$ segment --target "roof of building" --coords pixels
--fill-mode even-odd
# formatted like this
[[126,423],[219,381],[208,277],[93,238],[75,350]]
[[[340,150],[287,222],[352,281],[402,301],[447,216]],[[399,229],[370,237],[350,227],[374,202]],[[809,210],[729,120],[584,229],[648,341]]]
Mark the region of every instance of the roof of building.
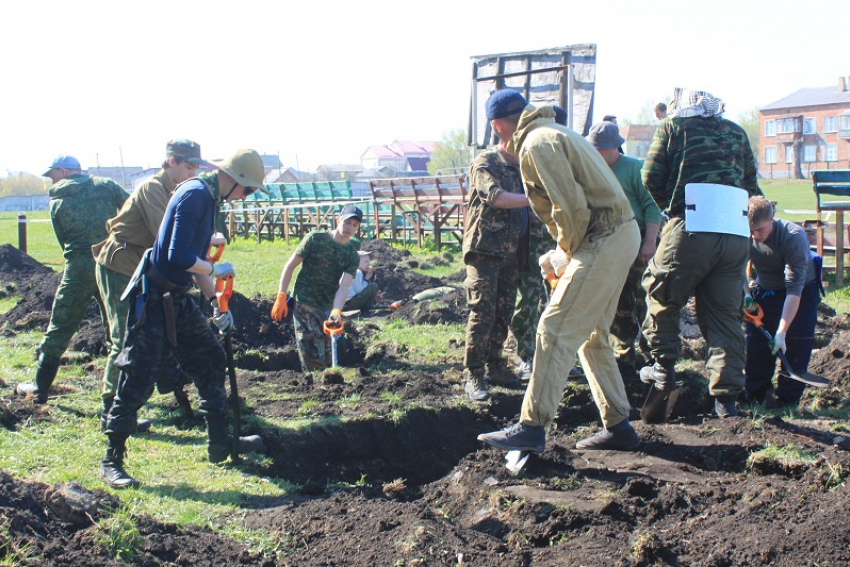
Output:
[[264,154],[260,156],[265,168],[278,168],[282,166],[282,164],[278,155]]
[[410,170],[415,171],[427,171],[427,165],[430,161],[430,158],[424,157],[411,157],[406,159]]
[[398,148],[403,154],[414,153],[430,153],[430,150],[426,149],[419,143],[407,140],[394,140],[390,145],[391,148],[394,147]]
[[370,146],[364,154],[364,155],[370,151],[373,152],[376,157],[388,157],[395,158],[400,157],[399,154],[386,146]]
[[850,90],[846,91],[839,91],[837,86],[820,87],[803,88],[785,97],[767,105],[761,108],[762,111],[769,110],[777,110],[789,108],[836,104],[850,104]]
[[363,171],[364,168],[359,164],[322,164],[317,167],[317,171],[338,171],[355,172]]

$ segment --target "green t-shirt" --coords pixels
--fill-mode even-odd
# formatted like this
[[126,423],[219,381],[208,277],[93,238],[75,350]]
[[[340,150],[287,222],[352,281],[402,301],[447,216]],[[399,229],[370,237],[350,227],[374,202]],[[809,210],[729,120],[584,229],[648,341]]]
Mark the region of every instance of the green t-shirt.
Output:
[[312,231],[301,242],[295,252],[304,259],[296,281],[293,295],[298,302],[318,309],[329,310],[333,307],[334,297],[339,288],[341,276],[345,273],[355,276],[359,265],[359,255],[354,245],[350,242],[343,245],[336,242],[328,231]]

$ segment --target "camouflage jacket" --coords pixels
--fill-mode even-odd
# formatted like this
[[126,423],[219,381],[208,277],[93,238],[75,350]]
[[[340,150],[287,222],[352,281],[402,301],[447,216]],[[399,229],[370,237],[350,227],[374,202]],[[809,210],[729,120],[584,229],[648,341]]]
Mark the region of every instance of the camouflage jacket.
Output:
[[84,254],[91,257],[91,246],[107,237],[106,222],[115,216],[129,196],[122,187],[110,179],[80,175],[73,175],[54,184],[49,191],[51,220],[56,237],[63,249],[65,258],[78,254]]
[[296,279],[293,295],[299,303],[323,310],[330,310],[333,306],[334,297],[340,286],[340,278],[345,272],[355,277],[359,264],[359,255],[354,245],[350,241],[344,245],[336,242],[330,232],[317,230],[309,233],[298,246],[295,253],[303,258],[303,263]]
[[107,221],[108,238],[91,248],[97,262],[105,267],[128,276],[133,274],[145,250],[153,246],[169,200],[176,186],[168,177],[165,170],[161,170],[138,188],[124,204],[117,216]]
[[642,169],[642,177],[645,186],[660,208],[664,209],[671,216],[683,216],[685,211],[685,185],[689,183],[712,183],[738,187],[747,190],[750,197],[763,194],[757,183],[755,161],[745,130],[735,123],[719,117],[688,117],[663,120],[657,129]]
[[470,252],[500,256],[510,255],[516,253],[522,227],[522,209],[505,209],[492,206],[494,199],[504,191],[523,194],[520,171],[518,165],[509,163],[495,147],[476,156],[470,167],[470,188],[466,221],[463,242],[463,252],[464,258]]

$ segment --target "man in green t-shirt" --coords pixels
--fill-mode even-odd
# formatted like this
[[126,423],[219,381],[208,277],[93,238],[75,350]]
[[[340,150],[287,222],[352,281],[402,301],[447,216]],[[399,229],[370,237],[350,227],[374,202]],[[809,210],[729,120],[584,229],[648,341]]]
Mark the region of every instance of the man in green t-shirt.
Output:
[[646,294],[641,285],[641,278],[648,262],[655,253],[661,217],[660,209],[645,188],[641,179],[643,161],[621,154],[619,148],[626,142],[615,123],[603,121],[592,126],[587,139],[597,149],[620,183],[631,206],[641,233],[641,244],[638,254],[631,267],[619,299],[617,310],[610,330],[609,343],[614,351],[619,371],[625,382],[638,382],[635,342],[646,314]]
[[296,267],[303,264],[295,283],[293,297],[297,302],[293,312],[295,332],[299,357],[303,371],[320,370],[330,366],[329,337],[323,333],[325,321],[332,327],[342,326],[341,311],[347,297],[347,293],[359,265],[359,255],[351,239],[359,229],[363,216],[362,210],[353,205],[346,205],[337,218],[336,227],[333,231],[313,231],[306,236],[283,268],[279,289],[271,315],[276,322],[288,315],[288,288]]

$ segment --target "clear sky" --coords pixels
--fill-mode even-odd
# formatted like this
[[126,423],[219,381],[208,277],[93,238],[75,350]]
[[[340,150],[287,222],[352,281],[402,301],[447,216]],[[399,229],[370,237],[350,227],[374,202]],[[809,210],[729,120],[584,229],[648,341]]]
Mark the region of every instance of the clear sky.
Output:
[[434,0],[428,2],[315,0],[265,1],[258,0],[4,1],[0,5],[0,170],[42,172],[57,153],[78,156],[84,167],[120,165],[134,166],[153,167],[161,164],[168,139],[182,137],[200,142],[205,159],[221,158],[243,146],[280,156],[285,165],[313,171],[320,163],[356,163],[367,146],[388,144],[396,139],[439,140],[444,131],[467,127],[472,56],[595,42],[598,47],[595,122],[605,113],[633,119],[647,103],[670,99],[675,86],[703,89],[725,100],[728,118],[782,98],[800,88],[837,85],[838,75],[850,75],[850,2],[843,0],[792,1],[788,0],[574,1],[513,3]]

